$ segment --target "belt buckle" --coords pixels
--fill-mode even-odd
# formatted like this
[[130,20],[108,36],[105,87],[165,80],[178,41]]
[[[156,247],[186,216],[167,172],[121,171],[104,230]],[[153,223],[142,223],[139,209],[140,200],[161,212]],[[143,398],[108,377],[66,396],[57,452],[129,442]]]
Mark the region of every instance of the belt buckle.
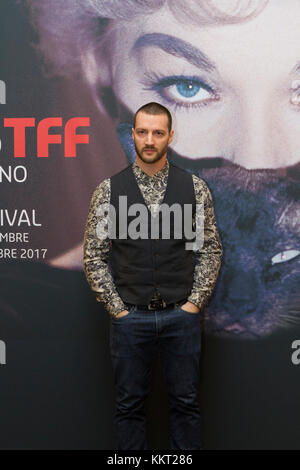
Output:
[[148,309],[151,310],[159,310],[166,307],[166,305],[167,305],[165,300],[154,300],[156,301],[151,301],[148,305]]

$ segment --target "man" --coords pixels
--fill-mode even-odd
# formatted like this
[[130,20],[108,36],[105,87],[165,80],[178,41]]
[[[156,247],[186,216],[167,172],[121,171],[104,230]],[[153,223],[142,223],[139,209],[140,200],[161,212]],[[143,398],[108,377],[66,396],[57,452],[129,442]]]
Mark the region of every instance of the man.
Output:
[[[99,184],[93,194],[84,237],[84,267],[87,279],[98,301],[103,301],[111,317],[110,346],[116,389],[116,402],[115,423],[118,449],[147,449],[144,410],[144,402],[149,390],[151,366],[154,352],[157,348],[161,358],[169,398],[171,423],[171,449],[201,449],[200,424],[200,415],[197,397],[201,343],[200,312],[209,298],[216,282],[221,262],[222,248],[216,224],[211,194],[206,184],[203,180],[168,162],[167,149],[173,138],[172,119],[169,111],[162,105],[151,102],[139,108],[135,115],[132,135],[136,150],[136,162]],[[174,239],[175,224],[170,222],[170,237],[163,240],[160,230],[158,238],[98,237],[100,225],[108,214],[99,215],[99,206],[110,202],[118,214],[116,224],[117,228],[121,218],[119,196],[126,196],[130,204],[145,203],[151,211],[160,204],[190,204],[193,208],[193,226],[195,226],[196,204],[204,206],[204,242],[201,249],[186,250],[186,236]],[[132,217],[128,217],[127,228]]]

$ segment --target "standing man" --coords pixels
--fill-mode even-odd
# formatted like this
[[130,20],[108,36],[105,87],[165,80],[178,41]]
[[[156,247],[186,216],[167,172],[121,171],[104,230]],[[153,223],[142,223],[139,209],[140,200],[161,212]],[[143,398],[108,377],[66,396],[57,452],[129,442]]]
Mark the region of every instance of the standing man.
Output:
[[[132,133],[136,151],[136,161],[117,174],[101,182],[93,193],[84,236],[84,267],[87,279],[99,302],[103,302],[111,317],[110,332],[110,347],[116,391],[115,429],[118,450],[147,450],[144,403],[149,392],[151,368],[154,353],[157,348],[161,359],[170,407],[170,449],[202,450],[200,429],[201,419],[196,389],[200,379],[200,362],[201,340],[200,313],[210,296],[217,279],[222,257],[222,246],[216,224],[211,193],[205,181],[170,163],[167,158],[167,149],[173,138],[172,117],[168,109],[157,103],[151,102],[139,108],[135,115]],[[192,224],[195,228],[196,205],[204,205],[204,241],[201,248],[186,249],[186,233],[174,239],[175,223],[169,219],[170,237],[163,238],[161,230],[156,238],[149,229],[146,237],[115,236],[99,237],[99,224],[110,223],[111,212],[99,211],[100,206],[110,203],[115,209],[115,228],[122,221],[128,227],[133,220],[132,213],[127,209],[138,203],[144,206],[151,215],[163,203],[170,207],[174,204],[180,205],[183,212],[185,203],[192,208]],[[126,215],[119,196],[127,197]]]

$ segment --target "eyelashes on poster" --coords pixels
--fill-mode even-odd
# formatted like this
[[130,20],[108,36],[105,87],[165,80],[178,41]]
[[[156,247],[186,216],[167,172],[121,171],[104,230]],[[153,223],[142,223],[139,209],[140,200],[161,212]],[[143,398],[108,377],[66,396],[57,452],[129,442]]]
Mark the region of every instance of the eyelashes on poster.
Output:
[[[83,236],[92,193],[98,184],[135,161],[136,151],[132,137],[133,115],[146,102],[156,101],[169,108],[173,119],[174,138],[168,150],[168,161],[204,179],[210,188],[223,249],[222,265],[213,293],[203,313],[202,375],[201,396],[204,442],[207,449],[260,449],[299,448],[300,336],[300,157],[300,28],[300,2],[224,0],[126,1],[106,2],[99,0],[3,0],[0,7],[1,13],[10,27],[4,31],[3,66],[0,78],[0,191],[0,379],[4,397],[0,402],[6,417],[0,441],[2,448],[112,448],[113,385],[109,374],[109,320],[107,312],[90,291],[83,272]],[[161,394],[163,380],[155,368],[157,392],[149,397],[149,410],[158,409],[167,423],[167,404]],[[156,433],[159,426],[152,413],[149,430],[153,448],[167,448],[166,432]]]

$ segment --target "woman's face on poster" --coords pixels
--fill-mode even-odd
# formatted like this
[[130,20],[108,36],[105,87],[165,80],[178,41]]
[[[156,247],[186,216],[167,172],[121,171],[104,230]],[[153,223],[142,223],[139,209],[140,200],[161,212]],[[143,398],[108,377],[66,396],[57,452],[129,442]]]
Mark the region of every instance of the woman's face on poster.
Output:
[[110,38],[110,52],[98,67],[98,81],[109,75],[110,84],[118,101],[133,114],[144,102],[157,101],[169,108],[173,116],[174,138],[171,147],[174,152],[186,158],[195,159],[221,157],[248,169],[267,168],[276,168],[293,165],[299,161],[300,93],[300,1],[289,0],[288,9],[285,1],[271,1],[256,17],[234,24],[194,25],[178,21],[167,8],[163,8],[150,15],[137,17],[126,23],[119,20],[114,20],[114,30]]
[[[148,102],[158,101],[172,112],[174,135],[171,145],[170,160],[187,169],[200,170],[198,174],[206,180],[213,192],[216,213],[224,251],[218,287],[207,309],[208,329],[236,334],[265,335],[300,318],[297,295],[299,282],[299,200],[296,180],[298,173],[292,166],[299,162],[300,90],[300,0],[273,0],[266,3],[259,0],[251,4],[266,6],[255,16],[229,24],[219,21],[209,25],[176,18],[166,6],[149,13],[137,15],[128,20],[109,20],[105,34],[101,33],[97,42],[87,47],[88,40],[82,46],[82,69],[92,89],[95,101],[101,112],[106,111],[114,121],[119,139],[129,161],[135,158],[131,132],[134,114],[139,107]],[[116,155],[111,152],[109,158],[119,160],[120,152]],[[220,0],[220,5],[240,3]],[[104,144],[97,133],[100,151]],[[188,6],[198,2],[186,1]]]

